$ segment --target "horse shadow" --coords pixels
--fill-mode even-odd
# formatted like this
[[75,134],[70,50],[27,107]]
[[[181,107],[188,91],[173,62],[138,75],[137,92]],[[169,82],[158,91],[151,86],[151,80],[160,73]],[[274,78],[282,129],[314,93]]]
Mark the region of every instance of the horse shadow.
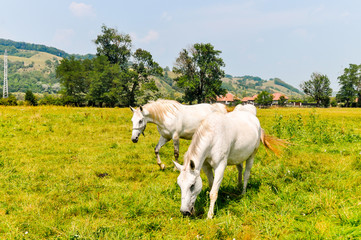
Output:
[[[246,195],[242,195],[243,187],[241,186],[229,184],[221,187],[218,193],[218,197],[215,206],[215,215],[221,210],[228,207],[232,203],[241,201]],[[207,188],[203,189],[200,194],[199,194],[195,204],[195,214],[191,217],[195,219],[200,219],[205,217],[208,212],[210,201],[209,195],[210,189],[208,186]],[[253,181],[249,181],[246,194],[252,195],[258,193],[261,185],[261,181],[255,180]]]

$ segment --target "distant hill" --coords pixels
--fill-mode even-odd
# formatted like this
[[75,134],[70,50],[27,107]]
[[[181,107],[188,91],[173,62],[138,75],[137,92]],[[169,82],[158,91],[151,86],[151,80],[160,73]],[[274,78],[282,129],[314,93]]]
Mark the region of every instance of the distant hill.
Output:
[[[83,55],[73,54],[69,54],[62,50],[53,47],[49,47],[44,45],[29,43],[22,42],[18,42],[6,39],[1,39],[0,37],[0,54],[3,54],[6,48],[8,55],[9,55],[21,57],[29,57],[29,55],[32,55],[34,51],[39,52],[43,52],[48,53],[54,55],[58,57],[65,58],[72,56],[73,56],[77,59],[86,59],[88,58],[90,59],[96,56],[92,54]],[[28,50],[31,52],[24,51],[20,51],[23,50]]]
[[288,96],[293,96],[298,97],[304,94],[301,91],[287,83],[278,78],[274,78],[269,80],[265,80],[258,77],[252,76],[233,77],[233,76],[228,75],[222,79],[223,83],[222,86],[230,92],[234,93],[236,96],[240,97],[251,96],[265,90],[271,93],[279,92],[284,94]]
[[[0,39],[0,90],[2,93],[3,75],[3,55],[6,48],[8,56],[8,68],[9,92],[24,92],[30,90],[36,93],[57,93],[60,89],[60,85],[58,80],[55,75],[55,70],[62,58],[73,56],[77,59],[93,58],[96,55],[72,55],[61,50],[43,45],[20,42],[16,42],[11,40]],[[293,96],[298,97],[303,95],[298,89],[277,78],[266,80],[253,76],[234,77],[229,75],[222,79],[223,82],[222,86],[230,92],[234,94],[238,97],[251,96],[260,92],[266,90],[272,93],[278,92],[283,93],[288,96]],[[172,71],[165,71],[164,77],[155,78],[156,84],[160,91],[160,97],[178,99],[182,97],[182,90],[178,88],[173,80],[176,76]]]

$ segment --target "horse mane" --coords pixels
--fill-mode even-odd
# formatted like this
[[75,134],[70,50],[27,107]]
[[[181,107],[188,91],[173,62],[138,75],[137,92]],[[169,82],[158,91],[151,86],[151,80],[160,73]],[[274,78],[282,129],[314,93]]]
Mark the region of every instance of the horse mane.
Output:
[[212,132],[212,128],[207,120],[203,120],[201,124],[193,135],[191,143],[184,157],[184,166],[188,166],[191,159],[199,154],[202,146],[201,145],[202,141],[204,144],[203,140],[207,135],[208,134]]
[[144,104],[144,108],[149,112],[151,118],[157,121],[164,121],[165,116],[168,114],[175,116],[176,114],[180,109],[182,105],[178,102],[173,100],[169,100],[159,99],[156,101],[151,101],[145,105]]

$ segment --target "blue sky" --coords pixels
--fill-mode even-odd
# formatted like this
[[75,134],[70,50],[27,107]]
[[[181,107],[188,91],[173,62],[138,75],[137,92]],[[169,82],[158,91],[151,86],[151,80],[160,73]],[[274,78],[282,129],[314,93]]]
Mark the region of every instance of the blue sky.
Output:
[[96,47],[93,41],[101,32],[101,25],[105,25],[132,36],[134,49],[141,48],[150,52],[155,60],[163,67],[168,66],[172,68],[179,52],[195,43],[210,43],[218,50],[222,51],[221,55],[226,65],[225,72],[234,76],[252,75],[267,79],[278,77],[298,88],[301,82],[309,80],[312,73],[317,72],[327,75],[331,81],[331,86],[336,92],[339,88],[337,78],[350,63],[361,64],[361,0],[347,0],[341,1],[327,0],[280,0],[218,1],[214,0],[204,1],[196,0],[170,1],[150,0],[116,1],[104,0],[100,1],[36,0],[32,1],[18,0],[10,1],[2,1],[0,19],[0,38],[43,44],[61,49],[69,53],[83,54],[96,53]]

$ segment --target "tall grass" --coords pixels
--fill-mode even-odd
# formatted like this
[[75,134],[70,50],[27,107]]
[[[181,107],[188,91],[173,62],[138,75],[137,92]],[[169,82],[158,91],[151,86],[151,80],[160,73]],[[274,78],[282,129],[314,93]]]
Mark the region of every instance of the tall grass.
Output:
[[[261,147],[256,157],[246,195],[242,197],[237,186],[237,170],[231,166],[227,168],[216,205],[215,217],[212,221],[206,219],[209,203],[209,189],[205,175],[201,175],[204,182],[204,187],[196,202],[196,216],[184,219],[180,213],[180,190],[175,182],[179,173],[172,171],[173,148],[170,142],[161,149],[161,156],[168,169],[160,172],[153,150],[159,138],[155,125],[149,125],[146,130],[146,137],[141,137],[137,144],[131,143],[131,111],[127,109],[69,108],[61,107],[0,107],[0,239],[208,239],[361,239],[361,133],[360,129],[361,109],[263,109],[257,111],[263,128],[270,134],[290,140],[292,144],[281,157],[275,157]],[[181,157],[187,149],[189,141],[181,140]]]

